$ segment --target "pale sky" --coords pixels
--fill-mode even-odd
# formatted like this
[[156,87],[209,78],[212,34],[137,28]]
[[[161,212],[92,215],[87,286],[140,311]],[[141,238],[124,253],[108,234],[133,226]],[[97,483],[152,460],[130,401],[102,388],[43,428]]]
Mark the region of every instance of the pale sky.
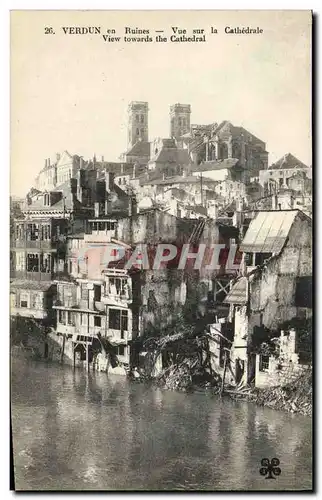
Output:
[[[106,161],[118,161],[119,156],[127,147],[127,104],[133,100],[149,101],[149,138],[169,136],[169,106],[178,102],[192,105],[191,123],[211,123],[229,119],[233,124],[243,126],[266,143],[270,164],[289,151],[305,163],[311,165],[311,15],[308,11],[47,11],[16,11],[11,14],[11,193],[23,196],[33,184],[35,176],[43,168],[45,157],[54,160],[56,153],[66,149],[71,153],[99,159],[103,156]],[[149,29],[151,36],[155,38],[155,30],[164,30],[164,36],[171,36],[171,27],[185,28],[191,36],[193,28],[205,29],[207,41],[203,43],[106,43],[101,35],[64,35],[62,26],[100,26],[103,33],[114,28],[123,39],[125,27]],[[263,34],[251,35],[224,34],[225,26],[263,28]],[[44,35],[45,26],[54,28],[55,35]],[[219,30],[217,35],[210,35],[211,25]]]

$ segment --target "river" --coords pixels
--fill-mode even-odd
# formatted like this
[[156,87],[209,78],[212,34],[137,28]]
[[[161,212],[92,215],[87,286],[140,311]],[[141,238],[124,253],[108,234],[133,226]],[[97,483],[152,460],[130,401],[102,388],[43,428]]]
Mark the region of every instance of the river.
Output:
[[[311,489],[312,451],[312,427],[310,418],[276,411],[251,404],[199,393],[190,394],[166,391],[130,381],[122,377],[107,378],[103,373],[87,373],[67,367],[22,359],[13,359],[11,370],[11,397],[15,482],[16,490],[306,490]],[[263,457],[280,459],[281,474],[274,479],[267,479],[259,474],[260,462]]]

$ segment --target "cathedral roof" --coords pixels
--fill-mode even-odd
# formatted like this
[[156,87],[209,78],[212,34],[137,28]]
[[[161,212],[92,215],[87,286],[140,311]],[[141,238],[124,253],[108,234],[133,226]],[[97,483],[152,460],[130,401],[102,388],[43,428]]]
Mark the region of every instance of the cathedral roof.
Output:
[[229,169],[233,167],[237,164],[239,160],[235,158],[226,158],[228,159],[202,162],[201,164],[192,167],[192,171],[197,172],[212,171],[216,170]]
[[303,163],[290,153],[287,153],[281,158],[276,162],[269,167],[269,170],[280,169],[284,169],[303,168],[308,168],[308,166]]
[[125,152],[126,157],[127,156],[150,156],[150,143],[147,141],[138,141]]

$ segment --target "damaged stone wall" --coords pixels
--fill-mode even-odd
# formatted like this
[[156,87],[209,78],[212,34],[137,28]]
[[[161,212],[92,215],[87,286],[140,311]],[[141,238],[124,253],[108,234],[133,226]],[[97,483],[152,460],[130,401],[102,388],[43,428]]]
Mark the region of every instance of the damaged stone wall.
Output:
[[141,317],[140,332],[141,335],[148,330],[156,328],[161,329],[175,320],[179,314],[181,314],[186,301],[186,284],[184,280],[184,271],[168,269],[162,270],[148,271],[142,273],[141,282],[141,304],[140,313]]
[[256,365],[255,386],[260,388],[277,386],[280,385],[285,385],[297,379],[300,374],[305,372],[310,369],[309,365],[299,363],[299,354],[297,353],[296,342],[296,332],[292,329],[286,336],[283,331],[281,332],[280,343],[280,350],[278,358],[271,356],[268,359],[268,367],[267,364],[263,366],[262,359],[260,354],[256,354]]
[[268,328],[275,329],[283,322],[290,320],[298,315],[298,308],[295,301],[295,296],[298,277],[312,276],[312,231],[311,222],[306,218],[297,217],[294,222],[289,234],[288,240],[281,254],[270,260],[264,268],[263,267],[250,283],[250,307],[253,316],[256,312],[259,316],[259,322],[255,322],[259,326],[262,324]]
[[188,239],[190,235],[189,229],[191,225],[190,221],[184,222],[174,216],[155,209],[135,215],[131,218],[118,219],[116,238],[120,241],[135,244],[144,243],[152,245],[162,242],[169,243],[179,243]]

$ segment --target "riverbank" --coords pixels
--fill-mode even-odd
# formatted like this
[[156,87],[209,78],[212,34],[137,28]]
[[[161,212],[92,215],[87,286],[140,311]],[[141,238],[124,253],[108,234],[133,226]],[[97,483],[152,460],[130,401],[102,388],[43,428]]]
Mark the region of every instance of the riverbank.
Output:
[[155,384],[159,387],[170,390],[177,390],[186,392],[205,391],[209,392],[236,400],[242,400],[254,403],[260,406],[265,406],[276,410],[299,414],[308,416],[312,416],[312,369],[300,375],[292,382],[284,385],[265,388],[245,387],[236,388],[231,386],[222,387],[222,381],[219,375],[214,374],[211,376],[206,372],[195,372],[188,364],[184,363],[179,366],[173,366],[166,370],[155,380]]
[[[226,386],[222,393],[222,381],[220,376],[215,373],[211,375],[203,369],[198,369],[185,361],[179,365],[173,365],[163,372],[156,378],[141,376],[134,378],[135,382],[144,382],[148,380],[158,387],[163,389],[184,392],[206,392],[237,400],[242,400],[254,403],[260,406],[265,406],[276,410],[304,415],[312,417],[312,370],[300,375],[297,379],[290,383],[283,386],[279,386],[266,388],[255,388],[247,387],[235,388],[231,386]],[[11,353],[15,358],[22,357],[37,360],[41,359],[41,355],[37,349],[20,345],[11,347]]]
[[264,406],[277,410],[286,411],[292,413],[297,413],[308,416],[312,416],[312,370],[308,370],[308,372],[302,374],[292,382],[283,386],[272,387],[260,389],[256,388],[237,391],[227,391],[227,394],[232,398],[238,400],[244,400],[256,403],[257,405]]

